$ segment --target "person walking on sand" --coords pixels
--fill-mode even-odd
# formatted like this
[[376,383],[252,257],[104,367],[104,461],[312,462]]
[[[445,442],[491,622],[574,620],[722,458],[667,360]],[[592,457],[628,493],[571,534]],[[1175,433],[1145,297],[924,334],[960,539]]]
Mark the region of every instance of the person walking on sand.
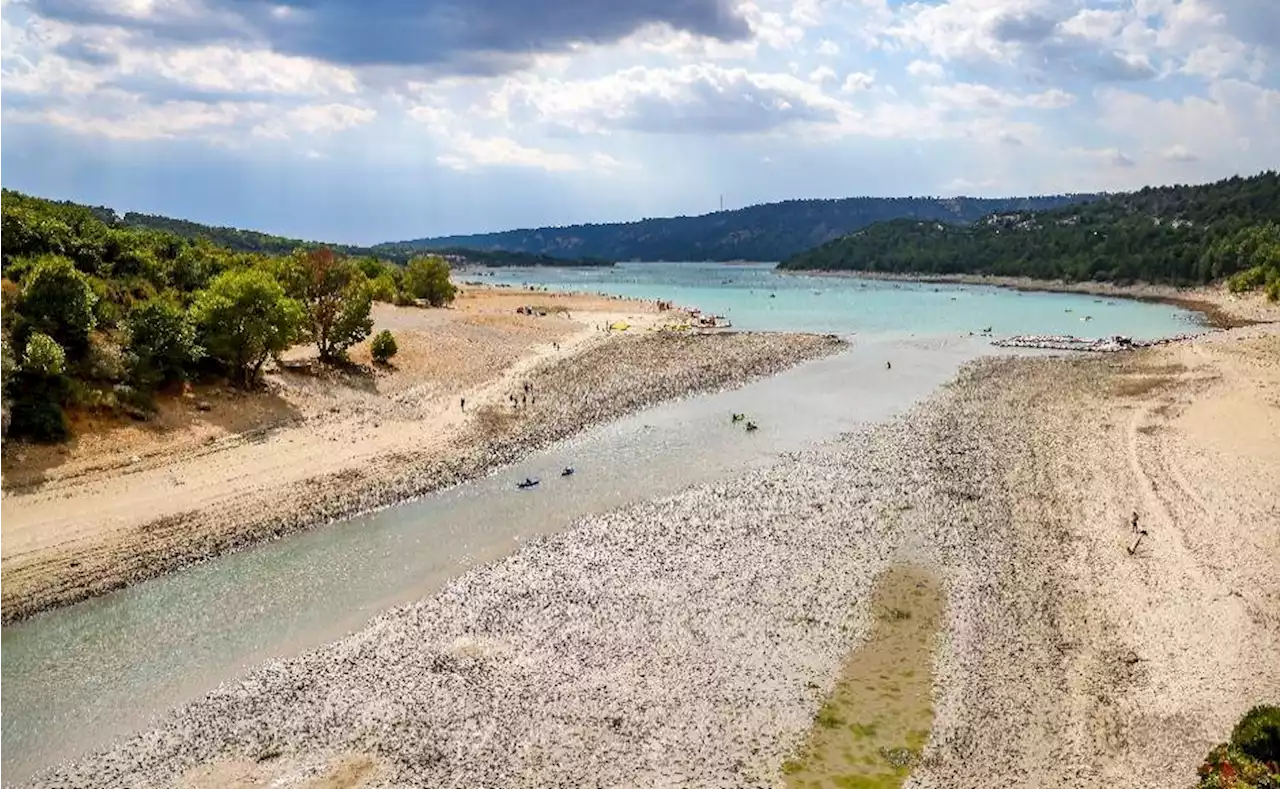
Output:
[[465,397],[464,397],[460,399],[460,409],[465,412],[465,407],[466,401]]
[[891,369],[891,363],[890,361],[886,361],[886,369]]

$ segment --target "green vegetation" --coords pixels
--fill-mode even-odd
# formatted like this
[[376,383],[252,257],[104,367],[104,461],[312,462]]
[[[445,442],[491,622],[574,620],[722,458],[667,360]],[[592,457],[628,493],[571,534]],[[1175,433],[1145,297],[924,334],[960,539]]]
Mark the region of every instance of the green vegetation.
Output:
[[371,343],[371,354],[374,361],[380,364],[387,364],[391,358],[395,356],[398,351],[397,344],[392,333],[388,330],[384,329],[375,336]]
[[404,276],[404,289],[415,298],[424,300],[434,307],[442,306],[454,300],[456,290],[449,278],[450,269],[444,259],[437,256],[417,257],[409,263]]
[[1200,777],[1197,789],[1280,789],[1280,707],[1269,705],[1258,705],[1249,710],[1233,730],[1230,742],[1217,745],[1210,751],[1198,772]]
[[[216,227],[178,219],[132,212],[127,212],[118,221],[122,226],[162,231],[184,238],[204,238],[218,246],[237,251],[262,253],[270,255],[287,255],[299,249],[329,248],[338,255],[405,263],[422,254],[428,248],[408,243],[384,243],[369,247],[335,244],[322,244],[258,232],[225,227]],[[566,265],[581,266],[611,266],[613,261],[596,258],[559,259],[541,255],[492,249],[471,249],[461,245],[430,250],[457,265],[514,266]],[[116,213],[102,206],[89,209],[109,222]]]
[[1206,185],[1147,188],[1137,192],[1107,196],[1092,202],[1044,211],[1000,211],[969,227],[933,221],[902,220],[880,223],[789,258],[779,266],[785,269],[840,269],[902,273],[1007,275],[1073,281],[1095,280],[1125,283],[1137,281],[1183,285],[1206,283],[1241,273],[1232,283],[1236,288],[1263,287],[1280,299],[1277,269],[1280,263],[1280,173],[1266,172],[1250,178],[1237,177]]
[[374,249],[447,250],[458,247],[494,251],[518,252],[561,259],[559,265],[569,258],[602,258],[608,260],[683,261],[778,260],[884,220],[905,219],[962,223],[975,221],[994,212],[1028,211],[1054,208],[1096,199],[1098,195],[1061,195],[1055,196],[999,199],[957,198],[880,198],[864,197],[829,200],[794,200],[696,216],[645,219],[637,222],[549,227],[473,235],[423,239],[379,246]]
[[263,365],[268,358],[290,347],[298,337],[305,316],[302,304],[286,296],[284,289],[269,272],[259,269],[226,271],[196,296],[191,308],[191,314],[209,355],[223,363],[233,381],[247,387],[256,381]]
[[[176,235],[190,223],[163,228],[130,226],[109,210],[43,200],[3,191],[2,247],[3,349],[4,436],[49,441],[65,438],[69,427],[64,408],[113,410],[146,419],[155,391],[174,383],[224,376],[238,386],[254,387],[267,360],[297,342],[313,342],[324,361],[342,360],[350,347],[368,337],[373,328],[370,313],[373,299],[415,304],[417,295],[436,306],[453,298],[447,261],[437,257],[414,259],[407,268],[369,256],[351,258],[314,244],[285,249],[262,234],[244,234],[235,250],[208,238]],[[255,243],[265,251],[247,251]]]

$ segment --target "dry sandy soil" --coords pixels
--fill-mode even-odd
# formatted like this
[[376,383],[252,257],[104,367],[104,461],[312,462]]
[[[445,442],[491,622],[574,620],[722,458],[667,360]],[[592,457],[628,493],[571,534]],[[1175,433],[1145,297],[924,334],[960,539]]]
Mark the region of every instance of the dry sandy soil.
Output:
[[[673,319],[650,302],[467,286],[450,310],[431,310],[375,305],[375,329],[388,328],[396,335],[399,351],[389,369],[371,365],[367,343],[352,349],[352,369],[335,370],[310,363],[306,348],[296,348],[266,379],[265,392],[245,393],[222,387],[201,387],[161,398],[159,415],[146,423],[73,414],[75,440],[58,447],[10,446],[0,461],[0,622],[157,573],[175,560],[154,549],[179,533],[188,542],[203,529],[224,533],[241,523],[297,505],[295,492],[319,481],[361,483],[360,472],[389,457],[448,451],[478,411],[507,398],[507,392],[533,371],[580,354],[612,338],[603,328],[619,319],[631,325],[631,335]],[[516,306],[540,306],[545,316],[516,315]]]

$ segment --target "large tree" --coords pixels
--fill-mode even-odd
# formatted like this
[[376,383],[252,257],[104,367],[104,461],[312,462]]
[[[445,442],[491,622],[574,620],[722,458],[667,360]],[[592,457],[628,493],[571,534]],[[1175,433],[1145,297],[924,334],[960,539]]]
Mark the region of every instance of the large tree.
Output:
[[228,271],[215,278],[207,289],[198,293],[192,307],[192,316],[198,328],[201,343],[209,355],[225,365],[233,382],[241,386],[250,386],[256,381],[267,358],[288,348],[297,337],[304,318],[304,311],[299,303],[287,296],[279,282],[266,271],[248,269]]
[[441,257],[432,255],[413,259],[408,265],[404,278],[404,287],[414,298],[426,300],[433,307],[443,306],[454,299],[456,290],[450,279],[450,269],[448,263]]
[[306,313],[304,335],[315,344],[321,358],[330,361],[342,358],[350,347],[370,335],[373,325],[370,315],[372,299],[363,272],[351,261],[337,258],[328,247],[295,252],[285,267],[287,273],[281,277],[289,294],[300,301]]

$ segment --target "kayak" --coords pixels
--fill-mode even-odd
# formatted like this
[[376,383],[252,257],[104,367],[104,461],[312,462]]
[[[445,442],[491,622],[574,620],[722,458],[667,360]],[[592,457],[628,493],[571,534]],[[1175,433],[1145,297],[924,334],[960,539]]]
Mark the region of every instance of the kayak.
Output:
[[518,483],[517,487],[520,489],[526,489],[534,487],[538,485],[540,481],[536,479],[527,479],[524,481]]

